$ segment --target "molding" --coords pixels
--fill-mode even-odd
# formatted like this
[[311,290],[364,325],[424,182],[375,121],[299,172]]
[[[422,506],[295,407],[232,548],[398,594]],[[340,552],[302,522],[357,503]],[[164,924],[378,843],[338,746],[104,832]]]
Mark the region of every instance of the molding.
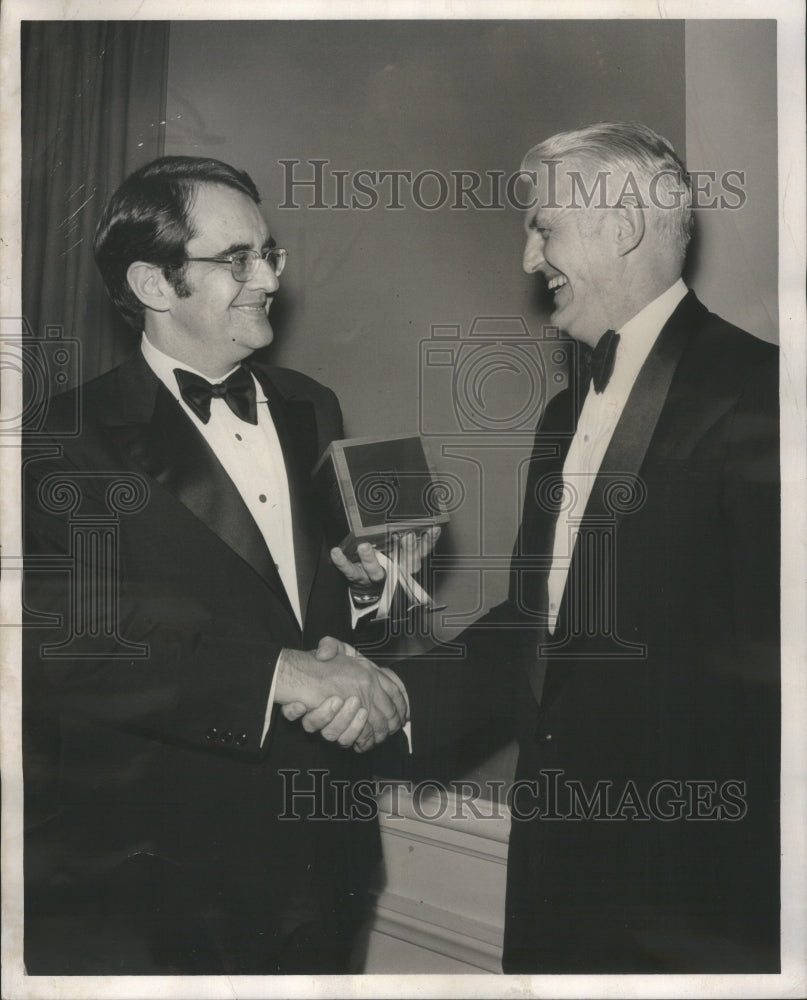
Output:
[[[369,931],[368,972],[390,971],[374,967],[373,937],[387,938],[386,944],[378,943],[379,965],[388,960],[381,957],[393,954],[395,941],[402,942],[400,966],[414,973],[435,968],[435,954],[453,961],[449,971],[457,972],[455,962],[467,967],[467,972],[501,972],[507,851],[510,817],[505,807],[483,803],[478,817],[454,793],[429,791],[398,785],[394,797],[389,789],[377,797],[387,883],[378,889],[375,910]],[[416,968],[417,951],[423,952],[423,969]]]
[[[371,934],[382,934],[421,949],[441,955],[483,971],[501,973],[502,939],[504,929],[465,918],[425,903],[418,903],[393,893],[385,892],[378,898]],[[423,970],[412,969],[412,974]]]

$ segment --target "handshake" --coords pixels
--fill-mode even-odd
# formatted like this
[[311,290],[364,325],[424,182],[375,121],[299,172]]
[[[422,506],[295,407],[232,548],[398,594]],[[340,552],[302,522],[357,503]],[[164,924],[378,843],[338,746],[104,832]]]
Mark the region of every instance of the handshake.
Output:
[[[284,649],[279,659],[275,700],[281,705],[284,716],[291,721],[302,719],[302,725],[308,732],[319,732],[324,738],[363,753],[396,732],[408,721],[408,702],[404,686],[393,670],[378,667],[347,644],[328,636],[321,639],[317,650],[313,652]],[[331,551],[332,561],[350,586],[351,592],[378,596],[386,576],[372,545],[365,542],[357,547],[358,560],[352,562],[338,546]],[[418,535],[410,531],[397,538],[401,567],[409,574],[417,573],[440,536],[440,526],[433,526]]]
[[302,725],[308,732],[319,732],[326,739],[363,753],[399,730],[408,719],[408,708],[404,685],[392,670],[377,666],[342,641],[325,636],[315,652],[284,649],[279,660],[275,700],[281,704],[284,716],[291,721],[302,719]]

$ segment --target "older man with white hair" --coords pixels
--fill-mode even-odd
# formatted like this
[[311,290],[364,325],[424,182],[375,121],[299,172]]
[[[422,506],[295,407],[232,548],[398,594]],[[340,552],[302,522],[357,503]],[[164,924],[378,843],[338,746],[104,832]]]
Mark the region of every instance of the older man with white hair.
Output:
[[[578,385],[551,399],[539,428],[529,465],[521,526],[514,551],[510,597],[460,636],[467,653],[463,659],[424,658],[395,666],[407,686],[415,750],[433,773],[444,769],[448,744],[517,733],[520,754],[510,800],[512,812],[503,968],[506,972],[706,973],[779,971],[779,766],[780,754],[778,350],[710,313],[680,277],[691,230],[691,184],[670,142],[640,123],[600,123],[554,136],[530,150],[522,165],[535,190],[526,218],[525,271],[542,276],[555,301],[550,320],[582,345]],[[326,714],[313,712],[307,724],[325,725]]]

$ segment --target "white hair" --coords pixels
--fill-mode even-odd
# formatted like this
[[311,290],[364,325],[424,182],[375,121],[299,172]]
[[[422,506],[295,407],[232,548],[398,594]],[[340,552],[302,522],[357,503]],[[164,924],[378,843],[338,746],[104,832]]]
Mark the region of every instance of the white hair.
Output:
[[534,146],[523,158],[522,170],[529,173],[548,162],[571,161],[590,173],[594,170],[616,179],[623,195],[628,189],[626,182],[630,179],[630,193],[638,194],[639,202],[655,219],[655,231],[661,243],[669,248],[682,264],[692,233],[693,227],[691,182],[685,167],[669,141],[639,122],[600,122],[577,129],[558,133]]

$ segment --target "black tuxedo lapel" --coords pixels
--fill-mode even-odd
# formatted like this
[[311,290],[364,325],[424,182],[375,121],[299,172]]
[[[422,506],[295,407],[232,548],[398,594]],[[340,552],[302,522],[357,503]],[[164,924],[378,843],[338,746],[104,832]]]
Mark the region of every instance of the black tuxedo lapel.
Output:
[[541,617],[546,612],[546,591],[547,577],[551,564],[552,542],[560,497],[563,465],[572,440],[578,406],[575,391],[566,391],[553,398],[547,408],[536,433],[527,471],[522,518],[511,561],[509,600],[529,615]]
[[[545,649],[551,657],[577,656],[573,648],[567,653],[565,648],[578,632],[590,632],[588,656],[641,656],[641,648],[625,642],[609,631],[612,626],[609,610],[617,596],[606,592],[617,586],[612,574],[614,563],[613,546],[620,518],[640,508],[643,503],[643,487],[639,474],[667,397],[675,371],[701,312],[706,312],[690,291],[665,324],[639,373],[625,405],[595,479],[581,524],[560,606],[554,642],[550,641]],[[551,700],[556,694],[564,672],[549,673],[544,691],[544,701]],[[579,594],[578,600],[571,600],[570,594]],[[591,615],[598,619],[593,625]]]
[[704,311],[691,290],[680,303],[660,332],[656,341],[638,375],[613,434],[597,475],[583,520],[583,527],[592,519],[614,514],[614,504],[606,494],[621,481],[629,485],[630,478],[638,476],[668,394],[671,382],[685,347],[691,336],[698,310]]
[[317,447],[316,420],[313,405],[309,400],[286,399],[272,378],[272,369],[255,362],[250,367],[264,390],[284,457],[291,503],[295,559],[301,613],[305,622],[306,610],[319,559],[322,537],[316,527],[320,522],[315,509],[310,481],[310,474],[318,458]]
[[125,452],[142,470],[175,496],[183,505],[254,569],[287,604],[293,613],[273,559],[257,526],[232,481],[206,442],[171,394],[156,377],[139,352],[112,375],[106,412],[99,414],[116,446]]

